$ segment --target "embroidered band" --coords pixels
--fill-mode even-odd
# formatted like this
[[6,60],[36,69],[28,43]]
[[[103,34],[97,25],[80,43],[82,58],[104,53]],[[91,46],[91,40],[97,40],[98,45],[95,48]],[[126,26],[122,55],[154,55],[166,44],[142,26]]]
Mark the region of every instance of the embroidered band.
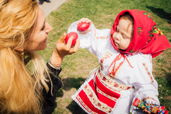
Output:
[[115,81],[114,80],[107,77],[103,75],[103,73],[99,70],[97,74],[97,76],[101,78],[105,83],[111,86],[121,90],[128,90],[132,88],[134,87],[132,86],[127,86],[119,83]]

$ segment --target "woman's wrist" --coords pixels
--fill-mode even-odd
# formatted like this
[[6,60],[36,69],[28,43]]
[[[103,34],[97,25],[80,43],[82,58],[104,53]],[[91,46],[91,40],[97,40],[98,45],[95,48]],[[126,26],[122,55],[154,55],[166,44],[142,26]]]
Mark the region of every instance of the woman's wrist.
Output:
[[55,48],[50,59],[50,62],[55,65],[58,66],[60,66],[61,65],[64,58],[65,57],[61,57],[58,53],[56,49]]
[[55,69],[59,69],[57,70],[61,69],[61,66],[63,65],[55,65],[52,63],[50,59],[49,58],[48,64],[49,66]]

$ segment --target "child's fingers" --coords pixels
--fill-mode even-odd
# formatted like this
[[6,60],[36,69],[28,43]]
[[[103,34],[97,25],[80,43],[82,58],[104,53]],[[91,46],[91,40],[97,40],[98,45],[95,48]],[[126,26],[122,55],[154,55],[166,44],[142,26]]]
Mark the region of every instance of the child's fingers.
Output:
[[82,22],[91,23],[91,20],[87,18],[81,18],[78,22],[78,24]]
[[92,21],[90,19],[86,18],[85,17],[83,21],[87,23],[90,23]]
[[85,18],[81,18],[78,22],[78,24],[82,22],[84,22]]
[[151,112],[144,109],[143,112],[145,112],[149,114],[151,114]]
[[87,18],[86,17],[85,22],[90,23],[91,23],[91,20]]
[[82,22],[86,22],[87,18],[82,18],[81,20]]
[[90,26],[88,29],[89,33],[91,30]]

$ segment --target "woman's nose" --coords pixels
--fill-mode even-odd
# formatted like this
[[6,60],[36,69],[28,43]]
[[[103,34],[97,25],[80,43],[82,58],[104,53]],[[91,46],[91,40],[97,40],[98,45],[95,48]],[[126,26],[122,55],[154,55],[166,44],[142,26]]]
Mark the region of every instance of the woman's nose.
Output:
[[53,27],[52,29],[52,25],[51,27],[46,21],[46,25],[47,29],[46,27],[46,32],[48,32],[52,31]]

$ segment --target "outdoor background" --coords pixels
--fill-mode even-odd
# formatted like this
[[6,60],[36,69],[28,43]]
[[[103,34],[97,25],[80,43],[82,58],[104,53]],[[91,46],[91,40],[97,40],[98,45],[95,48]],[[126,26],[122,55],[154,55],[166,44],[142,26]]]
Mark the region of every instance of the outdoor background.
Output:
[[[162,31],[166,36],[171,43],[171,24],[168,23],[169,20],[171,20],[171,0],[68,0],[57,9],[57,10],[52,12],[45,20],[53,27],[53,31],[49,34],[48,39],[48,47],[43,51],[38,52],[47,62],[50,57],[55,45],[57,40],[61,37],[64,32],[66,32],[71,23],[80,19],[84,17],[91,19],[94,24],[98,29],[102,29],[111,28],[115,18],[119,12],[125,9],[138,9],[145,10],[150,13],[155,20],[157,24]],[[56,99],[57,105],[54,111],[54,114],[82,114],[86,113],[71,99],[71,97],[89,75],[89,72],[94,68],[98,67],[97,58],[92,54],[85,49],[79,49],[77,53],[66,57],[65,58],[62,64],[62,71],[60,75],[62,79],[63,83],[63,87],[59,90]],[[171,52],[170,48],[157,57],[153,59],[153,74],[157,81],[159,86],[159,97],[161,104],[166,106],[166,109],[171,111],[171,56],[170,58]]]

